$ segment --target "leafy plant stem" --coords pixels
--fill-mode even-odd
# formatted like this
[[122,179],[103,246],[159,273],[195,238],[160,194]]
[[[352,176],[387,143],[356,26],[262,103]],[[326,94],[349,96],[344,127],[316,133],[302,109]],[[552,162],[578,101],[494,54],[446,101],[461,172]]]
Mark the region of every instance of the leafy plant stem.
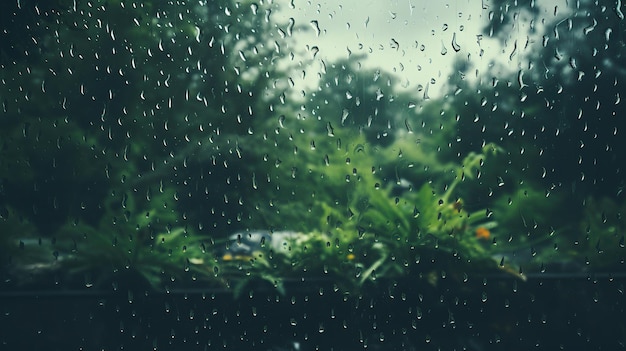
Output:
[[383,253],[382,257],[380,258],[369,267],[363,274],[360,280],[359,285],[361,285],[370,277],[373,272],[385,262],[388,256],[388,254],[387,253]]

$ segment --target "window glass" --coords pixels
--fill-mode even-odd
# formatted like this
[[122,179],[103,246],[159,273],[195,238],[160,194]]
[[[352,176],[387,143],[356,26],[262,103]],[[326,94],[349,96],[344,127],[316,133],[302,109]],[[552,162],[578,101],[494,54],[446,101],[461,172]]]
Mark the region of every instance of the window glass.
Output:
[[370,350],[620,349],[626,346],[624,314],[626,186],[626,121],[620,100],[625,76],[624,5],[619,1],[490,1],[349,0],[330,2],[291,0],[140,1],[12,0],[0,4],[0,311],[0,343],[5,349],[156,350]]

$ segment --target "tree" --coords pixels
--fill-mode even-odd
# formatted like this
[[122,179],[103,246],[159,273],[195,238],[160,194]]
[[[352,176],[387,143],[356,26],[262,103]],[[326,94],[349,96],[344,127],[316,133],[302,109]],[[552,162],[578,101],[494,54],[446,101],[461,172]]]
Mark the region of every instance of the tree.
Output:
[[[25,259],[18,247],[35,250],[32,239],[48,242],[42,259],[51,265],[68,258],[100,256],[106,264],[91,267],[109,273],[134,263],[135,251],[168,253],[154,248],[154,241],[164,233],[171,233],[171,252],[183,253],[189,245],[208,235],[224,238],[229,234],[225,229],[243,212],[237,201],[247,192],[238,183],[250,181],[239,173],[236,162],[257,162],[254,155],[243,161],[239,151],[239,137],[248,135],[268,111],[262,107],[275,97],[271,90],[271,80],[282,77],[272,60],[282,39],[269,30],[272,5],[223,1],[178,4],[147,1],[137,5],[115,0],[80,3],[52,1],[44,4],[17,2],[3,4],[1,37],[3,110],[0,117],[2,148],[1,175],[3,182],[1,199],[3,232],[11,233],[3,244],[4,262]],[[28,232],[18,232],[19,222]],[[178,275],[188,263],[179,265]]]
[[625,150],[618,137],[626,125],[623,118],[619,118],[618,106],[624,93],[620,82],[625,76],[624,66],[623,19],[622,9],[615,8],[615,3],[606,1],[584,1],[572,3],[572,8],[552,9],[547,15],[525,3],[520,3],[514,7],[505,6],[503,2],[496,2],[496,9],[509,8],[493,19],[492,23],[495,33],[502,38],[509,37],[506,23],[513,23],[523,12],[532,15],[536,24],[544,23],[541,42],[531,44],[538,48],[525,58],[519,73],[519,108],[512,112],[523,113],[541,123],[534,129],[544,153],[544,165],[549,180],[563,187],[574,187],[583,193],[593,192],[597,194],[615,197],[624,185],[623,170],[618,161]]

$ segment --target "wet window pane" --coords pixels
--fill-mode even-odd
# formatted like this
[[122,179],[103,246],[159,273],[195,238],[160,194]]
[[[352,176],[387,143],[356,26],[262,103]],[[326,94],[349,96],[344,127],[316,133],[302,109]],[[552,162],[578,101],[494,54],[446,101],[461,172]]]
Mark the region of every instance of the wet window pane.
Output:
[[139,350],[435,350],[622,349],[626,346],[624,314],[626,203],[625,118],[621,102],[626,77],[624,7],[621,1],[458,1],[454,2],[349,0],[332,2],[290,0],[142,1],[40,1],[12,0],[0,4],[0,320],[2,349]]

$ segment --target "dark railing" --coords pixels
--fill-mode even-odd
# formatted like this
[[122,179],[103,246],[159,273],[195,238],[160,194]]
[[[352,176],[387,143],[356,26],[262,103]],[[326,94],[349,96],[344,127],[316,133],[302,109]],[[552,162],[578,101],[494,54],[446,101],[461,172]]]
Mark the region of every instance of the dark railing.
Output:
[[119,289],[99,290],[88,288],[72,290],[37,289],[31,290],[6,289],[0,292],[1,319],[0,340],[3,349],[22,350],[212,350],[216,349],[245,350],[368,350],[530,350],[623,349],[626,344],[625,284],[626,274],[620,272],[584,273],[529,273],[525,281],[502,275],[471,276],[465,284],[443,279],[435,283],[409,279],[393,282],[381,282],[360,294],[350,294],[334,289],[331,281],[323,279],[315,281],[286,281],[283,295],[270,287],[252,285],[236,299],[231,290],[197,287],[173,288],[166,291]]

